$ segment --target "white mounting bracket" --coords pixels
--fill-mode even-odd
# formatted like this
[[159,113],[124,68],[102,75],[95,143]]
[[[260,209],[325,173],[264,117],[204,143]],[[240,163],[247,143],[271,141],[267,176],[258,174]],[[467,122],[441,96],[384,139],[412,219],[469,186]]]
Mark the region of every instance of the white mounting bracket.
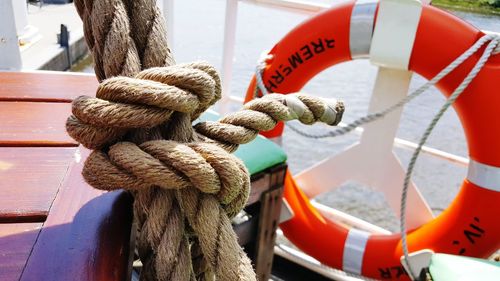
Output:
[[[414,277],[418,277],[423,268],[428,268],[430,265],[433,254],[435,253],[431,250],[427,249],[423,249],[415,252],[409,253],[409,257],[408,262],[409,263],[405,262],[405,258],[403,255],[400,259],[401,263],[407,272],[410,272],[409,267],[408,269],[408,264],[410,265],[412,269],[412,272],[418,276]],[[410,278],[413,279],[413,276],[410,275]]]
[[397,69],[407,70],[412,51],[417,29],[421,14],[422,8],[422,3],[418,0],[381,0],[379,4],[379,8],[375,27],[371,44],[370,53],[370,59],[371,63],[379,66]]

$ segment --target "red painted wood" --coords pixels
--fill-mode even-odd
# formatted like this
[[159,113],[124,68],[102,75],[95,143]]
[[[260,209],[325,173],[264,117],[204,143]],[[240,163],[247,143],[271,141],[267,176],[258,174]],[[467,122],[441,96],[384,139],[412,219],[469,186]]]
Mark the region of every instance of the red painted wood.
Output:
[[[132,218],[131,197],[122,191],[103,193],[88,186],[82,178],[81,173],[83,161],[73,163],[56,198],[20,280],[25,281],[38,281],[43,275],[43,280],[59,281],[72,280],[83,280],[87,281],[98,280],[126,280],[129,271],[130,233]],[[83,160],[88,156],[88,150],[81,148]]]
[[0,147],[0,223],[5,222],[42,222],[46,219],[49,209],[66,174],[71,163],[77,148],[48,148]]
[[16,72],[0,72],[0,101],[38,101],[61,102],[68,102],[81,95],[95,96],[95,91],[97,87],[98,83],[95,75],[89,74],[62,73],[50,72],[34,72],[30,73]]
[[42,224],[40,223],[24,223],[22,224],[0,224],[0,281],[18,281],[23,269],[34,244]]
[[65,130],[65,123],[67,118],[71,112],[71,104],[67,103],[20,102],[0,102],[0,146],[77,146],[76,142],[68,136]]
[[[88,186],[81,176],[82,163],[86,156],[77,153],[89,154],[87,150],[78,148],[76,143],[65,133],[65,122],[71,111],[70,101],[80,95],[93,95],[98,83],[93,75],[78,75],[38,73],[0,73],[0,281],[25,280],[125,280],[129,274],[130,232],[132,220],[131,196],[121,191],[103,193]],[[41,223],[4,223],[11,222],[44,221],[43,228]]]

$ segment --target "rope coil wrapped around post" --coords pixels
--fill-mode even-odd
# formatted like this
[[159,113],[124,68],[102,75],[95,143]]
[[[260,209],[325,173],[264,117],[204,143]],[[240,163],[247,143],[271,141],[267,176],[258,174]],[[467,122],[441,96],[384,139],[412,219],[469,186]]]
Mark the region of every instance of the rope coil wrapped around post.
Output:
[[299,94],[291,96],[270,95],[245,105],[243,110],[229,115],[216,122],[202,122],[193,127],[191,123],[221,97],[220,79],[215,69],[204,62],[175,65],[167,46],[163,20],[154,0],[76,0],[75,4],[84,23],[86,39],[94,57],[96,74],[100,82],[95,98],[82,96],[73,101],[72,114],[66,124],[68,134],[86,147],[94,150],[85,162],[83,176],[91,186],[104,190],[126,189],[135,194],[134,212],[138,226],[137,246],[143,265],[141,280],[209,280],[215,278],[225,281],[256,279],[251,263],[239,245],[230,221],[245,205],[249,194],[250,184],[248,171],[240,160],[231,154],[239,145],[253,140],[259,131],[272,129],[278,121],[297,119],[308,125],[320,120],[333,126],[339,122],[344,108],[342,103]]

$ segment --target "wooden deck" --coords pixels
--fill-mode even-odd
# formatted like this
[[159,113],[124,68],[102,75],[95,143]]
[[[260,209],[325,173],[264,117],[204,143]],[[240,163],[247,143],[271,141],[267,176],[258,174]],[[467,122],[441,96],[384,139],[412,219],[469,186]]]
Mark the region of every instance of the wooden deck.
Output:
[[103,193],[88,186],[81,177],[82,163],[89,151],[79,146],[66,133],[64,124],[71,110],[71,100],[80,95],[93,95],[98,83],[93,75],[49,73],[0,73],[0,281],[28,280],[124,280],[129,276],[130,226],[132,221],[131,198],[123,192]]

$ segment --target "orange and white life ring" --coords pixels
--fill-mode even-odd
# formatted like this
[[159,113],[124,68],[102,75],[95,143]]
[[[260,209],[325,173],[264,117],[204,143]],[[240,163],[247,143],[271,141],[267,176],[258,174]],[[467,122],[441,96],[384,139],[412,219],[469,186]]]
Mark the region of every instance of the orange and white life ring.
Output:
[[[454,105],[465,132],[470,158],[468,173],[457,196],[449,207],[434,220],[408,232],[408,244],[411,252],[423,249],[429,249],[438,252],[479,257],[487,257],[500,247],[499,205],[500,201],[500,95],[498,84],[500,73],[500,55],[494,55],[488,62]],[[294,214],[293,218],[280,225],[286,237],[302,250],[326,265],[378,279],[404,279],[408,278],[400,262],[402,254],[400,234],[384,235],[371,234],[346,227],[323,217],[311,204],[308,197],[301,191],[289,173],[286,179],[284,195]],[[272,48],[263,75],[263,81],[270,92],[289,93],[297,92],[312,78],[326,68],[368,53],[369,48],[353,44],[356,40],[355,24],[353,15],[356,11],[355,1],[334,7],[311,18],[294,29]],[[484,33],[463,21],[438,9],[423,5],[408,68],[429,80],[477,41]],[[437,88],[447,97],[456,88],[480,57],[476,54],[438,83]],[[253,99],[256,84],[254,76],[247,91],[246,101]],[[281,135],[282,127],[278,127],[266,134],[271,137]],[[367,27],[373,28],[374,11],[372,22]]]

